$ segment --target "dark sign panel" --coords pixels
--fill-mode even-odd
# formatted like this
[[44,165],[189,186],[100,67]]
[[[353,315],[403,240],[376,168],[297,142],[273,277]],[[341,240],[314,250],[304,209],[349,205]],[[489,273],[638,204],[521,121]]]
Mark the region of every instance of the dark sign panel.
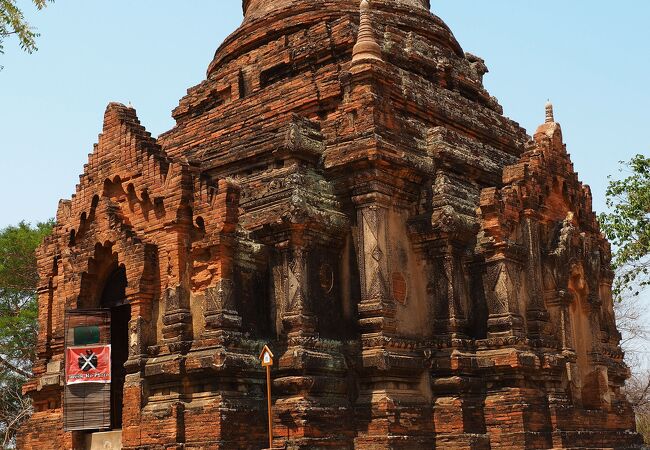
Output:
[[73,329],[73,336],[75,346],[79,346],[99,344],[101,339],[101,334],[99,326],[80,326]]

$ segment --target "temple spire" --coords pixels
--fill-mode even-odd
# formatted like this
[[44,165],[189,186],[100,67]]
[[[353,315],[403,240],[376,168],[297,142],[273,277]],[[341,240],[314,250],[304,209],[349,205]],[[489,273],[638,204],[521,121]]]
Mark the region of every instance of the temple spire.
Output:
[[553,105],[549,99],[546,104],[545,109],[546,107],[546,118],[545,122],[548,123],[553,123],[555,122],[554,115]]
[[375,39],[371,18],[369,0],[362,0],[360,4],[360,23],[357,41],[353,49],[353,62],[365,59],[382,59],[381,49]]

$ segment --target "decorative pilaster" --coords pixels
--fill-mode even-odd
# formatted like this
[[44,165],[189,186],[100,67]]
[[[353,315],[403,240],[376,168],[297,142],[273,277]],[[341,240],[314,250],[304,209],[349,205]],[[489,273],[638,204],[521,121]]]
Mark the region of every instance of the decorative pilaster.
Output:
[[361,289],[361,301],[358,308],[362,333],[367,335],[372,334],[378,334],[389,335],[395,331],[395,322],[396,306],[390,295],[390,286],[389,281],[390,267],[388,232],[388,210],[390,203],[390,198],[380,193],[372,193],[353,198],[357,211],[358,231],[357,240]]
[[273,267],[274,291],[276,315],[276,332],[289,338],[310,337],[315,336],[316,328],[316,318],[311,310],[308,300],[309,287],[307,274],[309,269],[306,256],[307,250],[303,244],[293,241],[280,243],[276,247],[278,251],[277,264]]
[[[169,346],[171,352],[182,352],[190,348],[193,337],[190,282],[192,261],[191,252],[192,216],[190,210],[181,208],[178,204],[174,208],[174,213],[164,227],[167,234],[167,244],[159,247],[159,255],[161,269],[166,279],[161,295],[161,301],[164,306],[163,323],[162,331],[164,344]],[[180,168],[174,181],[176,189],[186,189],[193,184],[193,178],[188,168]]]
[[228,278],[224,278],[218,281],[217,285],[206,289],[204,293],[205,299],[205,330],[206,334],[212,334],[219,331],[239,331],[241,328],[242,320],[237,311],[234,296],[234,286],[232,280]]
[[162,332],[165,344],[176,347],[180,345],[185,345],[189,346],[192,336],[191,332],[192,318],[190,308],[190,293],[184,286],[180,285],[175,287],[166,289],[163,294],[163,303],[165,306],[165,312],[163,316],[163,328]]
[[523,238],[526,254],[527,252],[527,262],[525,271],[527,283],[527,294],[526,296],[527,302],[526,314],[529,337],[536,339],[545,339],[543,335],[545,327],[549,319],[549,315],[545,307],[543,300],[543,290],[542,267],[540,243],[541,239],[540,232],[540,225],[535,212],[531,211],[526,211],[523,226]]
[[234,272],[234,251],[235,243],[231,235],[222,235],[217,239],[218,244],[212,247],[212,253],[219,256],[211,263],[215,267],[219,277],[215,284],[210,285],[199,295],[203,295],[205,325],[204,336],[213,337],[228,333],[241,333],[242,321],[235,297]]
[[434,334],[438,336],[447,336],[453,339],[466,338],[467,326],[467,314],[468,294],[466,284],[466,278],[464,266],[464,249],[456,244],[442,240],[427,243],[427,252],[431,273],[428,293],[432,297],[434,304]]
[[523,328],[524,322],[520,312],[518,302],[520,295],[522,273],[523,269],[520,262],[504,255],[497,255],[487,262],[483,281],[488,310],[488,337],[498,337],[523,336]]

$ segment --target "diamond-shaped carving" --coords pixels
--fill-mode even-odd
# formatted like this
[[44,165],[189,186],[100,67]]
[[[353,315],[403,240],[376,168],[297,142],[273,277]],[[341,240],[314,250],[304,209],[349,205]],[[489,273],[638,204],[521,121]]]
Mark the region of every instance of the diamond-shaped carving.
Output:
[[378,211],[372,208],[364,210],[363,216],[367,225],[368,225],[367,229],[372,235],[377,240],[379,232],[378,233],[379,222]]
[[383,253],[379,247],[377,246],[376,245],[371,254],[374,259],[378,262],[383,258]]

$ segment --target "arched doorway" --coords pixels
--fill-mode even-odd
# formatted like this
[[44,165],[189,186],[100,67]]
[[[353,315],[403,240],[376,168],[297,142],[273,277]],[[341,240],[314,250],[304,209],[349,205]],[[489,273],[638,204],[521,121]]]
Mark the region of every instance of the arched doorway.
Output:
[[107,278],[102,291],[100,302],[101,308],[110,310],[111,314],[111,369],[112,373],[111,392],[111,429],[116,430],[122,429],[123,401],[124,388],[126,373],[125,364],[128,358],[129,340],[128,332],[131,315],[131,308],[126,298],[126,289],[127,285],[126,270],[124,266],[116,266]]

